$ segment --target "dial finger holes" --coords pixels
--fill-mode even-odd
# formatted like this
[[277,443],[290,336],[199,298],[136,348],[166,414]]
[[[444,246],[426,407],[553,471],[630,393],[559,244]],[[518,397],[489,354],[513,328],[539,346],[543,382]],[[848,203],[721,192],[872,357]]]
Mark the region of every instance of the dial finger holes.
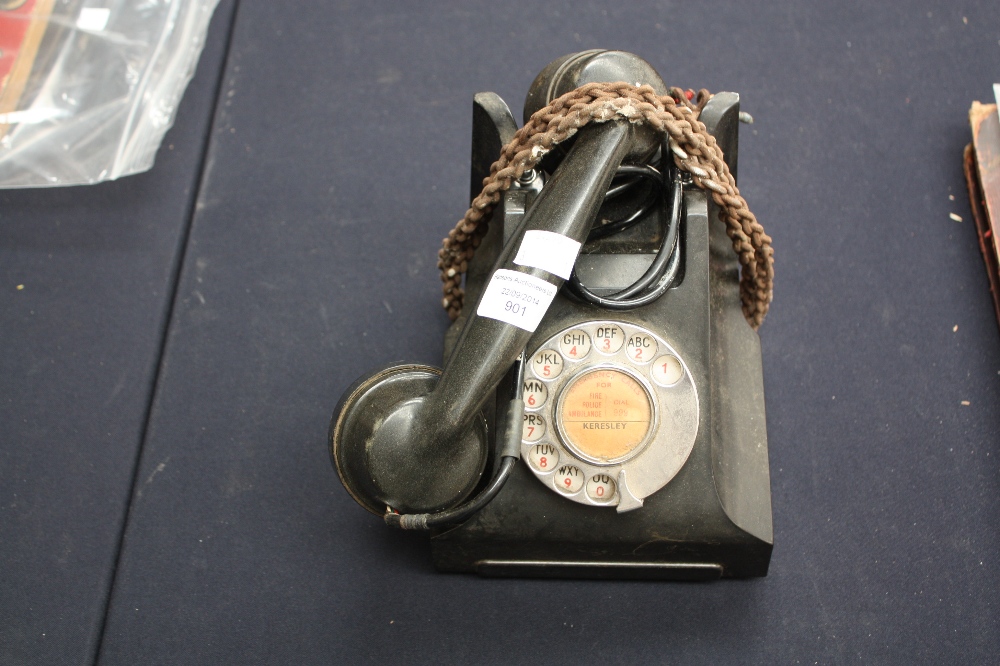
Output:
[[529,451],[528,460],[532,467],[538,471],[543,473],[550,472],[555,469],[559,461],[559,454],[556,448],[552,444],[542,444],[534,445]]
[[541,408],[547,400],[548,395],[548,391],[545,384],[540,380],[528,378],[523,382],[523,399],[526,409],[532,410]]
[[546,431],[546,425],[544,420],[540,415],[532,413],[525,413],[523,419],[522,441],[531,442],[536,442],[544,436]]
[[574,329],[561,334],[559,338],[559,346],[560,350],[565,357],[574,360],[579,360],[587,356],[591,348],[591,340],[589,335],[585,331],[578,329]]
[[611,500],[615,494],[616,485],[614,480],[607,474],[598,474],[590,478],[587,483],[586,490],[588,497],[595,502],[606,502]]
[[578,492],[582,488],[584,481],[584,476],[580,469],[572,465],[564,465],[557,470],[554,480],[556,487],[563,492],[570,494]]
[[658,385],[665,386],[671,386],[677,383],[682,377],[684,372],[680,362],[676,357],[668,354],[661,356],[655,360],[651,369],[652,378]]

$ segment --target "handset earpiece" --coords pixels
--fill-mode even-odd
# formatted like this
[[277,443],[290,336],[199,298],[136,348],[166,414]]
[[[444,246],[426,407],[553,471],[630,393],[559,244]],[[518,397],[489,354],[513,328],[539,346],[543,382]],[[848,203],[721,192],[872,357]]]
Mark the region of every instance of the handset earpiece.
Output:
[[[622,51],[594,49],[564,56],[547,65],[533,81],[526,96],[523,112],[523,119],[526,124],[532,115],[562,95],[589,83],[600,83],[625,82],[636,86],[649,85],[661,96],[667,94],[667,87],[660,76],[650,64],[636,55]],[[636,138],[626,156],[627,161],[644,163],[660,146],[660,137],[649,127],[639,126]]]

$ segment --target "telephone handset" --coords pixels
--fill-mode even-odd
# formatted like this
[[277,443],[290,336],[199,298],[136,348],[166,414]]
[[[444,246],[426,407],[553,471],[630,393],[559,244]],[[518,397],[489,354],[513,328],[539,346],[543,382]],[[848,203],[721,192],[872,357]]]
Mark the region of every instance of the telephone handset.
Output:
[[[486,575],[686,579],[766,575],[772,544],[769,478],[759,340],[751,326],[731,231],[720,222],[715,202],[673,165],[686,150],[645,124],[630,122],[636,110],[609,100],[606,117],[598,99],[587,112],[604,121],[574,128],[558,145],[537,141],[527,148],[535,162],[497,192],[488,230],[452,234],[466,275],[463,304],[454,279],[445,285],[456,320],[446,335],[444,371],[421,365],[391,365],[359,380],[345,392],[331,422],[330,447],[335,468],[352,498],[393,526],[430,529],[434,562],[441,570],[476,572]],[[665,96],[668,90],[651,66],[631,53],[589,50],[551,62],[534,82],[525,103],[525,120],[560,96],[595,83],[638,82]],[[516,144],[514,119],[499,96],[484,92],[474,101],[472,185],[475,196],[487,177],[498,180],[496,156]],[[725,155],[735,178],[739,103],[737,95],[723,92],[703,101],[698,117]],[[556,129],[566,126],[567,111],[549,122]]]

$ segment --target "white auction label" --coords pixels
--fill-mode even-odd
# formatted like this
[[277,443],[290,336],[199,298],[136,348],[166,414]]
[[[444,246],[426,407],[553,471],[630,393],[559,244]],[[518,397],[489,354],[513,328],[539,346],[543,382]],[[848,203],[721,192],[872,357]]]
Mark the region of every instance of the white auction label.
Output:
[[539,230],[530,230],[525,233],[514,261],[517,265],[539,268],[565,279],[569,279],[581,246],[579,242],[560,234]]
[[493,275],[477,308],[477,315],[495,319],[511,324],[530,332],[534,332],[557,293],[557,287],[537,277],[511,270],[499,269]]

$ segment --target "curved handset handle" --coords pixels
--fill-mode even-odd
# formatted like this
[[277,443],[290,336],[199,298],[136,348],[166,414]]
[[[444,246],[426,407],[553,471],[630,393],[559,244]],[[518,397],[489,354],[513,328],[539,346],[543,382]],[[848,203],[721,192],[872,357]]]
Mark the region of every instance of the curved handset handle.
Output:
[[[389,508],[404,513],[434,512],[454,506],[472,493],[483,473],[489,453],[486,425],[479,411],[527,343],[533,332],[499,319],[472,313],[438,381],[434,382],[435,369],[409,365],[384,368],[361,380],[345,393],[331,423],[330,442],[334,464],[345,487],[361,505],[379,515]],[[531,282],[549,292],[546,308],[565,278],[536,267],[514,263],[526,232],[547,231],[583,244],[619,165],[636,142],[636,127],[624,121],[611,121],[581,129],[567,155],[542,190],[501,253],[491,272],[491,281],[498,271],[506,271],[506,277]],[[488,286],[477,304],[477,311],[490,292]]]
[[[579,244],[585,241],[615,173],[631,146],[634,126],[625,122],[609,122],[584,129],[554,174],[547,182],[526,214],[519,228],[506,243],[491,272],[487,285],[493,282],[498,271],[514,271],[548,283],[554,292],[564,283],[564,278],[537,267],[518,265],[514,261],[526,233],[532,231],[545,231],[561,235]],[[484,300],[492,296],[488,285],[483,291],[446,364],[441,378],[423,407],[424,417],[437,438],[443,442],[453,439],[450,435],[467,427],[525,346],[533,331],[479,313]]]
[[[626,159],[649,157],[659,143],[654,134],[620,119],[581,128],[564,158],[502,250],[473,313],[469,317],[439,379],[437,369],[409,364],[384,368],[358,381],[342,398],[330,427],[331,454],[340,478],[352,496],[372,513],[381,514],[388,508],[406,515],[438,512],[461,503],[479,484],[489,455],[486,424],[480,410],[523,349],[579,253],[619,166]],[[652,66],[631,53],[597,50],[568,55],[549,64],[536,78],[526,101],[525,112],[528,116],[556,96],[593,81],[643,81],[664,95],[667,90]],[[517,256],[540,236],[570,249],[558,267],[548,261],[546,246],[532,260]],[[515,293],[508,304],[499,298],[507,284],[510,292],[533,288],[536,302],[531,302],[531,324],[508,315],[518,304]],[[531,243],[524,240],[530,232],[548,232],[565,238],[533,234]]]

